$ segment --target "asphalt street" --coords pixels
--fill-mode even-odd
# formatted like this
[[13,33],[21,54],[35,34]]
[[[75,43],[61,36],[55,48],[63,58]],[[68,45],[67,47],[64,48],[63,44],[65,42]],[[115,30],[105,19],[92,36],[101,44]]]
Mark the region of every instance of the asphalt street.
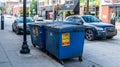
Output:
[[[65,64],[64,63],[64,67],[120,67],[120,62],[119,64],[120,60],[120,51],[119,53],[120,49],[120,32],[118,29],[118,32],[117,37],[116,35],[113,39],[109,39],[105,40],[105,39],[100,40],[90,41],[85,40],[84,48],[83,57],[83,62],[79,62],[78,59],[79,58],[68,59],[70,60],[64,60]],[[9,31],[10,33],[8,34],[12,34],[15,38],[18,37],[20,41],[21,40],[22,42],[22,39],[23,35],[16,35],[16,34],[12,32],[11,24],[12,24],[14,19],[10,18],[5,18],[5,30]],[[30,35],[27,35],[27,40],[28,44],[31,44],[31,40]],[[28,46],[32,47],[34,46],[30,45]]]

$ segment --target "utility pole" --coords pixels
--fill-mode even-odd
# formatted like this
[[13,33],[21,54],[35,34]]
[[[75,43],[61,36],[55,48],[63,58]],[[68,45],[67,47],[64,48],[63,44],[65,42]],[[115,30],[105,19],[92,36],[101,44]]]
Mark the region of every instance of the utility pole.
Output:
[[87,10],[86,11],[88,16],[89,14],[89,0],[87,0]]
[[23,41],[22,49],[20,51],[21,54],[29,54],[30,53],[30,49],[28,47],[27,43],[26,30],[26,0],[24,0],[23,3],[23,18],[24,26],[23,24],[24,28]]

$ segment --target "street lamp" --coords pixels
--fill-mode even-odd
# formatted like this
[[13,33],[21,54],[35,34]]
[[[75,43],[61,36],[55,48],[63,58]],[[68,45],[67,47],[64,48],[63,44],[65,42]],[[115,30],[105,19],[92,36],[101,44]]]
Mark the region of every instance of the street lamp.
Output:
[[30,53],[30,49],[28,48],[26,35],[26,0],[24,0],[23,5],[23,16],[24,28],[23,41],[22,49],[20,51],[21,54],[29,54]]

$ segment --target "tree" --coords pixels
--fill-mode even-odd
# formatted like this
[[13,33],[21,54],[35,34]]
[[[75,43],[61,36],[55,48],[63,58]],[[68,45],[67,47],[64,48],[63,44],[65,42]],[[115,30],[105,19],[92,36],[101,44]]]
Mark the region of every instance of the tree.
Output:
[[32,0],[32,3],[30,5],[30,11],[32,15],[32,16],[37,14],[37,0]]
[[1,13],[2,11],[3,13],[5,8],[0,6]]
[[[29,8],[27,8],[26,11],[26,15],[28,18],[29,14]],[[20,16],[23,16],[23,10],[20,11]]]

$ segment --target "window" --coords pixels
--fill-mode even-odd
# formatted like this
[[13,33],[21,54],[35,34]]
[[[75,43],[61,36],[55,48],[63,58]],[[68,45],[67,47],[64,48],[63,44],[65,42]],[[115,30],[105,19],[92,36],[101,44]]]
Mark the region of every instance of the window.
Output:
[[74,17],[74,21],[78,23],[83,24],[83,20],[79,17]]
[[40,2],[39,6],[40,4],[40,6],[44,6],[44,2]]
[[102,21],[94,16],[82,16],[83,20],[88,23],[96,22],[100,22]]
[[74,0],[69,0],[65,1],[65,4],[68,5],[74,5]]
[[73,20],[74,17],[69,17],[65,20],[70,21],[74,21],[74,18]]

